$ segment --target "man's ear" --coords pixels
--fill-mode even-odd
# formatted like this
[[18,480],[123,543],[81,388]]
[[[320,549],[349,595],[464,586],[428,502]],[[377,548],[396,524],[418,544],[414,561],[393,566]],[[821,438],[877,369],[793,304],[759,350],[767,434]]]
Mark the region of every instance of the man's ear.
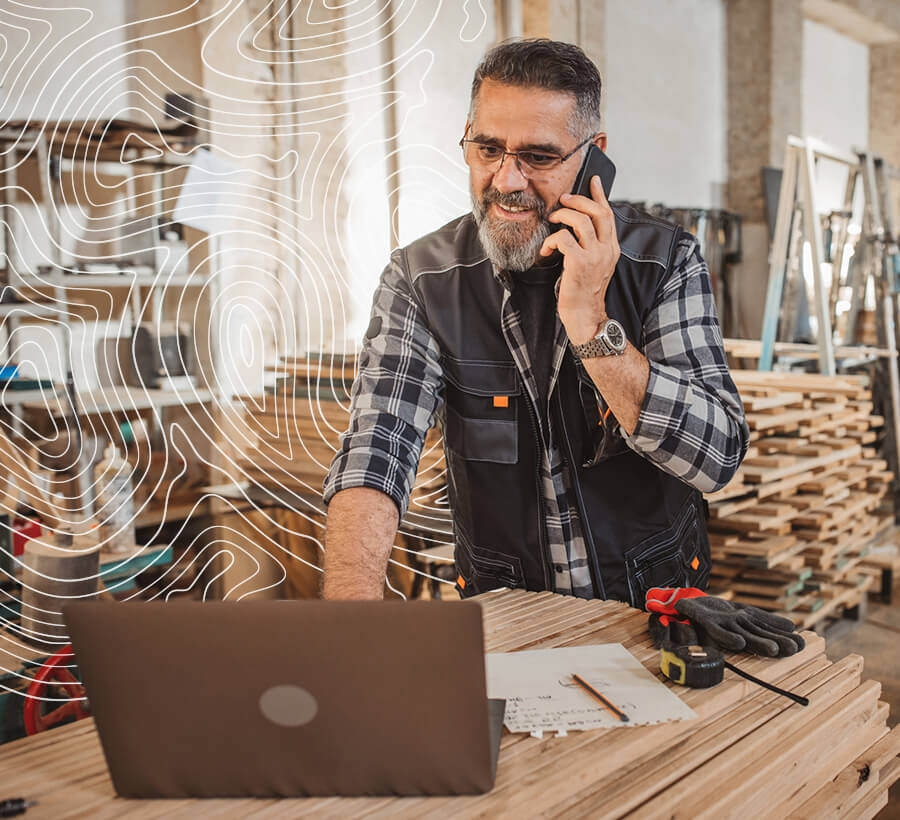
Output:
[[594,139],[593,142],[600,150],[605,152],[607,144],[607,134],[604,132],[599,132]]

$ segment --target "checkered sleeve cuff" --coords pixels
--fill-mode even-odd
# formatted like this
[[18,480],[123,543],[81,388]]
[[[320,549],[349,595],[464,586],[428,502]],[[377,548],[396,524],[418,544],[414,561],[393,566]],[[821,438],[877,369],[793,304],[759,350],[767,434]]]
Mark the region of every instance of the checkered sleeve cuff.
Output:
[[416,476],[417,463],[421,445],[417,431],[399,419],[379,414],[368,423],[361,419],[357,423],[361,429],[349,432],[343,436],[340,449],[332,463],[324,484],[323,497],[327,505],[336,493],[349,488],[366,487],[378,490],[389,496],[395,502],[401,519],[408,507],[410,493]]
[[651,361],[649,382],[634,433],[625,438],[636,448],[645,452],[650,452],[657,449],[663,440],[681,428],[690,405],[690,389],[689,382],[678,368],[659,364]]

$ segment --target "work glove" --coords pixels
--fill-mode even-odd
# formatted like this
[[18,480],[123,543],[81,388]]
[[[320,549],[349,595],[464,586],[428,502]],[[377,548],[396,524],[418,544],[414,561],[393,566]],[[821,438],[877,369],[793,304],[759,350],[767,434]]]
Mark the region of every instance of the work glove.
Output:
[[671,616],[654,612],[650,615],[649,624],[649,631],[655,647],[660,649],[665,644],[675,646],[690,646],[699,644],[699,639],[696,631],[688,622],[676,620]]
[[682,598],[674,602],[674,608],[680,617],[688,619],[693,627],[705,638],[701,643],[711,643],[726,651],[745,651],[768,657],[781,657],[793,655],[804,648],[805,642],[801,635],[796,633],[794,623],[788,619],[764,611],[754,606],[729,601],[711,596]]

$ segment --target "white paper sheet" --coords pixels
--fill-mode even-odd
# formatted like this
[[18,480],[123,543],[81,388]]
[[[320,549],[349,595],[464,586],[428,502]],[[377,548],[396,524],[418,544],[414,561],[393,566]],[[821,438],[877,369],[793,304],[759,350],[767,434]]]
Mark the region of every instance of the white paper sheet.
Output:
[[249,192],[250,178],[248,172],[222,156],[203,149],[194,152],[192,163],[180,188],[172,220],[212,234],[229,230],[240,206],[241,196]]
[[[653,724],[676,720],[694,719],[698,716],[677,695],[658,680],[619,643],[544,650],[486,654],[487,693],[489,698],[504,698],[507,702],[504,724],[512,732],[554,732]],[[627,716],[630,722],[624,723],[572,679],[572,673],[580,676]]]

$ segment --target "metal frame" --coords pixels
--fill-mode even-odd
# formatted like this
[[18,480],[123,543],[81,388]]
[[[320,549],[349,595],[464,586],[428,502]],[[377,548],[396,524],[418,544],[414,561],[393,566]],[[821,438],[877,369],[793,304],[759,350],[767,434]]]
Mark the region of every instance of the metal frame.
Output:
[[813,268],[815,312],[818,324],[817,340],[821,373],[834,376],[836,370],[832,332],[830,294],[824,287],[821,266],[825,258],[822,228],[815,209],[816,195],[815,162],[820,158],[841,162],[853,168],[859,165],[858,157],[812,139],[804,140],[791,136],[787,140],[784,168],[781,183],[773,244],[770,260],[768,287],[762,333],[762,351],[758,370],[767,371],[772,370],[778,322],[783,296],[786,271],[789,263],[789,247],[796,228],[793,224],[795,203],[802,209],[801,232],[804,239],[810,242]]
[[[852,294],[847,326],[847,343],[851,345],[856,341],[857,321],[869,279],[873,279],[877,301],[876,316],[879,346],[887,349],[886,363],[892,403],[891,424],[894,455],[893,469],[900,469],[900,380],[897,339],[898,306],[894,265],[900,264],[900,253],[896,249],[896,238],[888,180],[900,174],[867,151],[845,152],[810,138],[804,140],[791,136],[787,141],[770,264],[759,371],[772,371],[778,325],[784,293],[786,269],[797,252],[797,235],[810,242],[811,247],[816,315],[818,320],[818,358],[820,370],[824,375],[835,375],[837,371],[832,333],[832,319],[836,305],[848,226],[842,225],[837,237],[838,245],[834,256],[831,292],[825,290],[821,266],[825,259],[822,225],[816,209],[816,161],[821,158],[848,165],[849,173],[844,198],[844,211],[850,213],[858,179],[862,178],[865,204],[861,242],[864,254],[857,254],[850,281]],[[802,211],[801,228],[796,226],[795,213],[798,204]]]

